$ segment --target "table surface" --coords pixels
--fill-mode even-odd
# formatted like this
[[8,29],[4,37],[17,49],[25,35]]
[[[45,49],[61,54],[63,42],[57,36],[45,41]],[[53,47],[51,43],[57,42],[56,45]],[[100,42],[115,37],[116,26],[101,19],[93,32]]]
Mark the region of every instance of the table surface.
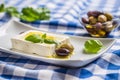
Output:
[[[120,27],[118,27],[107,37],[110,38],[116,38],[116,43],[106,52],[99,58],[98,59],[83,67],[77,68],[68,68],[62,67],[48,63],[43,62],[41,61],[33,60],[28,58],[15,55],[11,55],[10,53],[7,53],[0,51],[0,80],[120,80],[120,54],[120,39],[119,41],[120,33]],[[32,23],[26,23],[41,30],[61,33],[64,34],[71,35],[84,36],[84,37],[88,36],[87,32],[84,30],[79,22],[78,18],[78,14],[83,11],[86,10],[101,10],[108,11],[115,15],[120,15],[120,2],[117,0],[64,0],[16,0],[4,0],[5,7],[6,6],[13,6],[17,7],[18,10],[21,11],[21,9],[27,6],[30,6],[35,8],[44,6],[49,8],[51,12],[51,19],[48,21],[39,21]],[[11,18],[9,17],[5,14],[0,14],[0,26],[8,22]]]

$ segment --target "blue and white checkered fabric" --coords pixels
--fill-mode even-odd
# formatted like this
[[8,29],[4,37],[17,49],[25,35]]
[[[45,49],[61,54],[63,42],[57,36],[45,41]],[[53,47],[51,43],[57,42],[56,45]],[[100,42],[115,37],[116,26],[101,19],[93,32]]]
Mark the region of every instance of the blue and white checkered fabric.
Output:
[[[0,80],[120,80],[120,38],[119,40],[120,34],[120,27],[119,27],[112,32],[109,37],[116,38],[118,38],[115,44],[105,53],[99,58],[91,63],[83,67],[74,69],[62,67],[47,63],[40,61],[34,60],[24,57],[13,55],[4,52],[0,52]],[[108,11],[116,15],[120,15],[120,1],[116,0],[4,0],[5,5],[8,6],[16,6],[19,10],[20,11],[22,7],[28,6],[37,7],[44,6],[48,7],[51,11],[51,17],[50,21],[40,21],[32,23],[27,23],[39,29],[47,31],[52,31],[66,34],[73,35],[86,36],[86,31],[83,30],[81,25],[79,24],[78,17],[78,13],[79,13],[85,10],[103,10]],[[0,25],[2,25],[9,21],[11,19],[6,15],[4,15],[0,14]],[[0,2],[1,3],[2,0]]]

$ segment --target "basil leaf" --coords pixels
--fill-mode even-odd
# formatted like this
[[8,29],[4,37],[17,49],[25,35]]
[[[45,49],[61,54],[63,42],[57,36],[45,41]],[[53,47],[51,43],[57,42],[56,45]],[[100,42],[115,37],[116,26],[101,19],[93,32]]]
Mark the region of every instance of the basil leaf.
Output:
[[38,20],[46,20],[50,19],[50,11],[46,8],[39,8],[35,9],[31,7],[26,7],[22,9],[22,16],[21,14],[20,19],[30,22],[32,22]]
[[30,41],[34,43],[38,43],[41,42],[42,44],[43,41],[40,36],[39,34],[34,34],[27,36],[25,39],[25,40]]
[[4,12],[5,9],[4,4],[1,4],[0,7],[0,12]]
[[0,7],[0,12],[5,12],[9,14],[10,16],[14,16],[19,18],[24,21],[31,22],[33,22],[39,20],[49,20],[50,18],[50,10],[49,9],[44,7],[35,9],[31,7],[24,7],[21,12],[18,12],[17,8],[13,6],[7,7],[5,8],[4,4],[1,4]]
[[58,43],[53,40],[49,39],[44,39],[44,43],[51,44],[56,44]]
[[20,19],[26,21],[31,22],[36,20],[37,19],[24,15],[20,15]]
[[100,50],[103,45],[99,40],[94,40],[90,39],[92,40],[87,40],[84,45],[84,49],[86,53],[96,53]]
[[12,7],[8,7],[4,10],[11,16],[19,17],[20,14],[19,13],[17,10],[17,8],[10,6]]
[[42,38],[45,39],[46,37],[46,33],[42,35]]

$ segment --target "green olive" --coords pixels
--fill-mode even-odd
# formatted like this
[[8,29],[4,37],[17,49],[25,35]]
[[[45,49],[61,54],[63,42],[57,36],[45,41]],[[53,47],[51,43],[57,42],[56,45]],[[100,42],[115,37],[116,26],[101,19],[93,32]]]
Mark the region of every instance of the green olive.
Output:
[[106,22],[105,29],[106,32],[109,32],[115,27],[113,26],[111,21],[107,21],[109,22]]
[[114,18],[113,17],[110,13],[105,13],[104,15],[106,16],[108,21],[110,21]]
[[65,48],[69,50],[71,53],[74,49],[73,46],[71,44],[67,43],[65,44],[63,44],[59,47],[61,48]]
[[98,21],[103,23],[104,22],[108,21],[107,20],[107,17],[104,15],[99,15],[98,17]]
[[89,20],[90,24],[96,24],[97,20],[95,17],[91,16],[90,18],[89,16]]

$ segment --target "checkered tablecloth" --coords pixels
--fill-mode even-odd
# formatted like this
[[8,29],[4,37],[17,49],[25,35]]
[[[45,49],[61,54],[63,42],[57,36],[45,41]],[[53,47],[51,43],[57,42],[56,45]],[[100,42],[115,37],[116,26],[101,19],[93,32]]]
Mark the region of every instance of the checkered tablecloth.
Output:
[[[115,44],[106,52],[99,58],[91,63],[83,67],[77,68],[67,68],[58,66],[40,61],[34,60],[24,57],[13,55],[0,51],[0,80],[120,80],[120,32],[120,27],[119,27],[113,31],[109,36],[109,37],[113,38],[117,38],[117,40]],[[38,7],[44,6],[48,7],[51,11],[51,19],[48,21],[39,21],[32,23],[25,23],[36,27],[41,30],[58,32],[59,33],[71,35],[88,36],[86,32],[87,31],[84,31],[81,25],[78,20],[78,14],[83,11],[86,10],[103,10],[108,11],[116,15],[120,15],[120,1],[118,0],[0,0],[0,3],[4,2],[6,6],[16,6],[20,12],[22,8],[27,6]],[[11,18],[4,14],[0,14],[0,26],[1,26],[6,23],[10,20],[10,19]]]

